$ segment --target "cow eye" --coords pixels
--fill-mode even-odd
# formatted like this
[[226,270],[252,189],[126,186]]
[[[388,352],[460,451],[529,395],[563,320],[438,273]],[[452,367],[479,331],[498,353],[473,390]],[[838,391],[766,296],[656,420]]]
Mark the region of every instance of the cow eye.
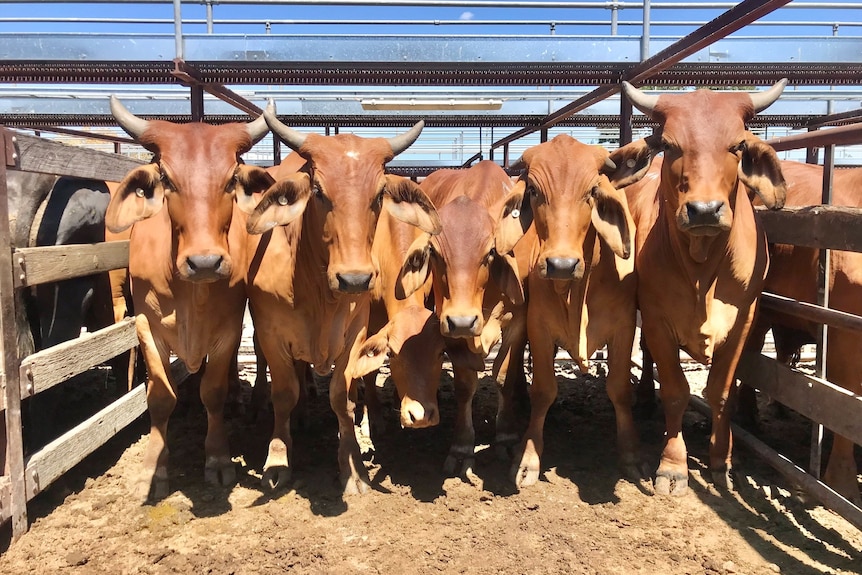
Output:
[[165,189],[165,192],[170,192],[176,189],[173,185],[170,179],[165,172],[161,172],[160,179],[162,187]]
[[744,140],[731,147],[730,150],[731,153],[745,152],[747,148],[747,144],[745,140]]

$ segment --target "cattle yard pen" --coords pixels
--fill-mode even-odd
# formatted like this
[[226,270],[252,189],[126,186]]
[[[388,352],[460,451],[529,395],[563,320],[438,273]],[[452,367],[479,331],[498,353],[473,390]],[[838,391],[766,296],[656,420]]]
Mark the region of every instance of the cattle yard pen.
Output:
[[[481,126],[518,127],[510,136],[485,141],[489,158],[500,148],[504,165],[510,164],[510,150],[536,136],[543,142],[556,130],[582,126],[618,127],[621,145],[653,124],[633,111],[625,98],[612,102],[623,80],[660,87],[762,85],[788,76],[791,86],[820,85],[858,87],[862,71],[858,37],[834,37],[840,29],[861,25],[851,19],[816,24],[831,27],[833,37],[818,44],[799,38],[801,57],[764,63],[740,57],[755,44],[742,39],[726,40],[726,50],[715,43],[745,26],[789,24],[757,21],[782,6],[797,8],[813,4],[783,0],[749,0],[739,3],[712,3],[727,12],[706,23],[686,22],[696,30],[679,39],[653,38],[650,51],[650,9],[669,8],[670,2],[541,2],[532,5],[559,8],[585,6],[609,10],[610,20],[590,25],[609,26],[614,37],[618,27],[641,25],[640,37],[603,38],[614,50],[610,63],[600,51],[583,52],[587,42],[556,35],[567,27],[589,24],[562,19],[531,22],[548,30],[544,39],[461,39],[462,52],[433,56],[434,37],[400,37],[399,49],[373,38],[341,43],[323,36],[305,35],[303,51],[288,53],[280,27],[332,25],[338,21],[261,19],[252,23],[265,28],[265,34],[244,36],[213,35],[213,27],[249,25],[249,21],[215,19],[214,2],[206,1],[206,20],[180,19],[179,2],[155,1],[150,4],[175,4],[175,19],[136,19],[129,23],[174,26],[174,34],[151,34],[133,50],[129,38],[120,36],[87,46],[95,36],[61,39],[34,47],[33,38],[23,34],[0,46],[0,87],[4,84],[130,84],[183,86],[187,99],[138,98],[131,107],[145,117],[175,120],[236,121],[261,112],[259,107],[224,85],[345,86],[469,86],[473,88],[574,85],[594,87],[551,111],[550,96],[545,110],[453,114],[446,106],[420,111],[409,105],[393,112],[357,99],[336,97],[323,105],[279,110],[282,121],[295,126],[312,126],[333,132],[348,127],[404,127],[423,117],[430,127],[480,126],[478,150],[464,165],[484,156]],[[134,321],[127,321],[25,358],[17,358],[13,291],[41,283],[127,266],[128,242],[89,246],[5,249],[0,256],[0,326],[3,354],[1,409],[6,415],[7,471],[0,479],[0,522],[11,519],[15,539],[27,531],[27,501],[146,410],[144,385],[135,388],[123,398],[24,460],[19,402],[136,345]],[[818,362],[818,377],[806,376],[762,357],[746,357],[739,371],[758,388],[815,421],[811,476],[769,449],[753,448],[793,480],[801,483],[828,506],[862,529],[862,512],[816,479],[823,425],[862,443],[862,398],[825,381],[825,360]],[[67,147],[2,128],[0,139],[0,245],[10,245],[5,181],[8,169],[118,181],[140,162],[112,154]],[[862,252],[862,210],[816,207],[761,214],[771,241]],[[92,132],[69,131],[68,126],[114,126],[104,98],[79,97],[73,112],[60,112],[67,99],[44,97],[31,102],[25,110],[5,105],[0,92],[0,125],[98,138]],[[835,145],[862,143],[862,129],[856,124],[771,141],[777,150],[798,148],[825,149],[824,200],[830,187]],[[827,110],[799,112],[795,106],[782,114],[755,118],[754,125],[816,128],[862,121],[858,108],[824,116]],[[795,309],[800,315],[827,325],[860,329],[862,318],[766,295],[761,305]],[[313,5],[350,4],[346,0],[236,1],[217,4]],[[421,176],[440,165],[420,159],[418,168],[393,167],[406,175]],[[430,0],[364,2],[382,6],[448,5]],[[634,23],[618,20],[621,10],[643,9],[643,21]],[[507,52],[544,53],[555,55],[547,61],[534,55],[516,62]],[[790,50],[790,44],[776,38],[769,53]],[[207,34],[186,34],[182,26],[206,26]],[[117,151],[131,140],[108,136]],[[460,7],[483,7],[483,1],[448,3]],[[280,154],[278,139],[267,140],[277,160]],[[734,428],[737,439],[747,443],[747,434]],[[862,4],[832,3],[837,5],[858,10]],[[370,55],[366,61],[356,56],[365,49]],[[439,21],[418,24],[440,26]]]

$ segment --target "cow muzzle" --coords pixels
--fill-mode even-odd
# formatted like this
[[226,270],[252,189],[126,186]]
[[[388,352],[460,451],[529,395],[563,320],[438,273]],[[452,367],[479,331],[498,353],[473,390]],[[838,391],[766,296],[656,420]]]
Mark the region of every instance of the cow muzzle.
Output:
[[369,291],[372,286],[373,274],[361,272],[340,272],[334,274],[336,287],[334,289],[343,293],[354,294],[363,293]]
[[401,425],[405,428],[423,428],[435,426],[439,424],[439,411],[435,403],[426,404],[406,397],[402,400],[401,407]]
[[729,210],[726,203],[720,200],[706,201],[694,201],[686,202],[681,208],[678,215],[680,229],[694,235],[716,235],[730,228]]
[[187,281],[206,283],[229,278],[231,274],[231,264],[230,259],[221,254],[196,254],[187,256],[178,267],[180,276]]
[[481,334],[482,324],[478,315],[450,315],[446,314],[441,322],[441,331],[444,336],[453,337],[469,338],[477,336]]
[[540,260],[539,273],[542,278],[549,279],[569,280],[578,279],[583,276],[583,267],[579,258],[563,257],[548,257]]

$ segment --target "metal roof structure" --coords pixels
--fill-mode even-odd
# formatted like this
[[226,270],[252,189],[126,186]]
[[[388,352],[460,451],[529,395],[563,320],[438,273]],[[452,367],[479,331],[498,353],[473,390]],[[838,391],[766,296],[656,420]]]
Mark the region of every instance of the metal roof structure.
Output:
[[[212,0],[189,2],[150,0],[147,4],[174,4],[174,33],[31,31],[0,33],[0,125],[41,129],[115,125],[106,105],[109,93],[118,93],[132,111],[143,116],[181,122],[204,118],[209,122],[241,121],[260,109],[268,97],[276,99],[281,119],[289,125],[318,129],[399,128],[423,119],[430,128],[496,128],[515,132],[490,144],[490,153],[538,130],[544,138],[552,127],[611,129],[623,125],[623,137],[651,123],[640,114],[629,115],[617,94],[621,80],[668,90],[702,86],[734,88],[765,86],[787,77],[790,85],[783,98],[752,125],[804,128],[825,114],[840,113],[833,124],[856,120],[862,93],[862,36],[836,36],[838,29],[862,30],[862,4],[853,2],[791,2],[787,0],[746,0],[740,3],[705,2],[651,3],[654,8],[710,9],[719,15],[683,37],[649,36],[649,27],[670,22],[652,22],[649,2],[494,2],[493,6],[519,8],[526,14],[537,9],[591,8],[611,12],[612,34],[556,34],[565,25],[586,24],[582,21],[536,21],[550,28],[550,34],[307,33],[310,29],[346,23],[338,20],[274,20],[304,31],[290,34],[212,33],[213,24],[236,27],[254,20],[215,20]],[[486,1],[376,0],[228,0],[217,4],[313,6],[332,5],[485,7]],[[749,33],[756,25],[813,26],[824,33],[831,26],[833,35],[792,37],[768,35],[726,37],[744,27]],[[640,35],[617,35],[613,18],[622,10],[643,10]],[[180,6],[206,4],[208,33],[185,33],[184,27],[205,22],[180,18]],[[171,23],[169,18],[79,18],[72,21],[124,24]],[[771,11],[783,19],[790,8],[812,8],[820,19],[798,21],[766,20]],[[38,18],[0,18],[36,29],[35,21],[52,22],[45,16]],[[97,0],[97,4],[142,4],[138,0]],[[365,20],[365,26],[400,23]]]

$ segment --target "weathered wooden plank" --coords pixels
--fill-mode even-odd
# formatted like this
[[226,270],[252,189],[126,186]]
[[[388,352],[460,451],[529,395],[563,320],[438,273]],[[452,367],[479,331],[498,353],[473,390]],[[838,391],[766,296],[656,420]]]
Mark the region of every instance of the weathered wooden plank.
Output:
[[119,182],[133,169],[146,163],[132,158],[85,148],[67,145],[41,138],[22,134],[15,134],[12,138],[15,149],[15,169],[26,171]]
[[[851,502],[825,484],[806,472],[783,455],[777,452],[751,434],[732,422],[731,428],[735,445],[740,444],[749,449],[780,473],[792,483],[799,485],[823,504],[843,517],[857,528],[862,530],[862,510]],[[696,396],[691,396],[690,405],[707,417],[711,417],[711,409],[706,401]]]
[[20,367],[21,379],[21,398],[34,395],[89,369],[138,345],[134,318],[127,318],[116,324],[40,351],[25,358]]
[[11,517],[11,479],[7,476],[0,476],[0,525]]
[[764,225],[769,243],[782,243],[810,247],[862,252],[862,209],[846,207],[817,205],[802,207],[787,207],[779,211],[772,211],[761,208],[756,209],[757,216]]
[[23,248],[14,250],[13,259],[15,267],[15,287],[33,286],[42,283],[84,276],[128,266],[129,248],[129,239],[93,244],[84,244]]
[[146,385],[140,385],[101,411],[47,445],[41,450],[29,458],[26,465],[26,489],[28,501],[37,495],[63,474],[69,470],[141,415],[146,411]]
[[819,422],[833,431],[849,438],[857,444],[862,444],[862,397],[827,381],[798,372],[758,353],[744,353],[737,369],[736,376],[745,383],[769,395],[776,400],[814,421]]
[[[47,445],[28,459],[26,465],[26,495],[28,501],[44,490],[53,482],[118,433],[146,411],[146,385],[139,385],[116,401]],[[177,383],[181,383],[189,374],[183,362],[175,359],[171,364],[171,372]]]
[[756,214],[764,225],[769,243],[782,243],[817,248],[833,249],[862,252],[862,209],[846,207],[817,205],[801,207],[787,207],[779,211],[772,211],[758,207]]
[[843,329],[862,331],[862,317],[838,310],[824,308],[817,305],[788,298],[775,294],[764,292],[761,296],[760,303],[762,307],[815,322]]

